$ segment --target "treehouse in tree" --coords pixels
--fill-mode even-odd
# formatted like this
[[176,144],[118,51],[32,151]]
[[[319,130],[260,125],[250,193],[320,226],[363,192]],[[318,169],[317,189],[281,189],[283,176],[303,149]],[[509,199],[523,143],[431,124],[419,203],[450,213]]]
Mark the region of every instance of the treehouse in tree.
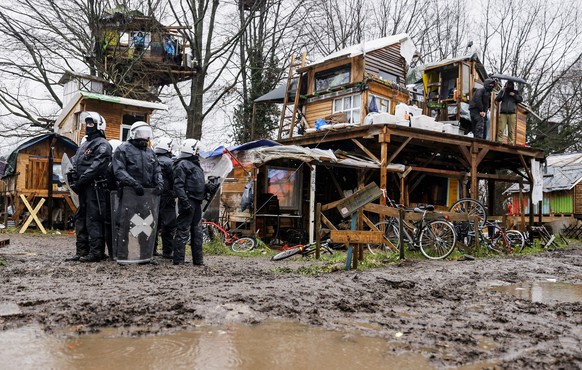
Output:
[[162,25],[153,17],[144,15],[137,11],[130,11],[120,8],[116,8],[106,13],[101,17],[98,41],[95,47],[95,54],[99,62],[102,62],[106,76],[116,87],[118,91],[113,91],[112,95],[137,99],[150,100],[152,95],[157,96],[156,91],[162,86],[181,81],[191,79],[196,69],[192,64],[192,56],[189,44],[185,40],[183,33],[184,27],[175,27]]

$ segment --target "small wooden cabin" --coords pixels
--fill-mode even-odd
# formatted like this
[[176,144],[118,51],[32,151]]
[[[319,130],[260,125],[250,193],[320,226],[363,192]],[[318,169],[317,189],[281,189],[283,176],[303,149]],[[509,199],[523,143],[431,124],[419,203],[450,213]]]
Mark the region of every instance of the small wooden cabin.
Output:
[[[66,215],[75,213],[76,209],[67,191],[64,187],[64,178],[61,172],[61,159],[65,153],[71,158],[77,150],[77,144],[67,137],[53,133],[47,133],[28,140],[22,144],[10,154],[2,178],[5,184],[5,194],[6,206],[12,206],[13,213],[12,218],[18,226],[22,214],[26,211],[25,206],[20,197],[22,193],[33,207],[42,197],[49,201],[45,202],[46,211],[39,213],[47,222],[65,223],[67,219]],[[49,221],[47,216],[52,212],[53,218]]]
[[[103,94],[100,88],[103,84],[102,80],[91,76],[68,73],[61,80],[65,87],[64,108],[55,122],[54,132],[67,137],[79,144],[85,134],[84,129],[79,122],[79,114],[84,111],[95,111],[101,114],[107,122],[106,135],[107,140],[114,139],[125,141],[132,124],[137,121],[150,122],[150,118],[154,110],[167,110],[166,106],[162,104],[148,101],[144,101],[113,96]],[[97,89],[93,91],[77,90],[78,87]]]
[[[302,122],[282,122],[282,126],[288,127],[285,137],[292,137],[297,134],[290,129],[301,124],[307,133],[315,132],[316,120],[336,116],[333,120],[343,126],[358,126],[363,125],[372,97],[376,99],[375,103],[379,112],[393,113],[398,102],[408,103],[409,97],[405,84],[408,65],[415,51],[413,43],[406,34],[387,37],[349,47],[329,55],[322,59],[308,65],[296,69],[297,74],[290,73],[290,78],[298,77],[298,82],[288,84],[287,96],[296,96],[300,91],[300,99],[295,100],[298,104],[297,111],[301,112]],[[282,110],[285,115],[288,105],[295,105],[287,98]]]
[[[470,125],[468,106],[474,90],[482,87],[484,81],[488,75],[484,67],[475,54],[472,55],[449,59],[423,66],[423,91],[424,95],[423,114],[432,117],[441,122],[453,122],[457,123],[468,132]],[[514,141],[515,145],[524,145],[526,141],[526,119],[527,112],[525,104],[519,104],[518,108],[516,129]],[[497,124],[499,116],[499,104],[495,103],[496,91],[492,95],[488,136],[492,140],[496,140]],[[502,141],[507,144],[507,136]]]

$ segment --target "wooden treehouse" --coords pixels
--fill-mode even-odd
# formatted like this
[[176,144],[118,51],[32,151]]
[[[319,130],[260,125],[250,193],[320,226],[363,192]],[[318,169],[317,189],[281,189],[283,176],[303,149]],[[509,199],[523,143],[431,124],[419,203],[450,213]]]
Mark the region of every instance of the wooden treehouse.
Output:
[[[535,180],[531,169],[545,159],[542,150],[521,145],[511,145],[464,136],[460,129],[460,123],[451,107],[460,101],[444,101],[448,106],[433,105],[437,117],[423,115],[423,109],[409,102],[409,92],[404,85],[409,61],[414,53],[414,46],[406,35],[397,35],[348,48],[308,65],[293,58],[286,87],[278,97],[272,91],[257,102],[282,103],[283,107],[277,141],[281,146],[254,151],[274,151],[270,156],[254,154],[252,150],[242,150],[236,154],[240,162],[254,164],[252,175],[239,171],[224,188],[223,199],[233,209],[245,182],[252,177],[255,181],[255,207],[252,213],[236,214],[232,222],[252,219],[252,229],[268,239],[281,237],[285,228],[292,230],[309,230],[312,238],[316,215],[323,215],[322,221],[331,229],[341,224],[353,230],[369,229],[382,216],[359,208],[348,211],[348,219],[337,207],[350,195],[375,182],[383,194],[372,202],[384,206],[388,198],[411,207],[419,203],[430,203],[444,211],[459,198],[470,197],[484,201],[490,213],[495,207],[495,183],[532,184]],[[477,64],[460,60],[455,67],[458,74],[450,85],[464,92],[465,71],[469,72],[468,94],[459,99],[466,101],[482,76]],[[430,77],[438,69],[439,64],[427,70]],[[518,134],[518,144],[523,144],[525,137]],[[316,210],[317,203],[322,205],[321,212]],[[290,155],[293,150],[305,153]]]
[[95,111],[101,114],[107,122],[106,131],[106,138],[125,141],[132,124],[137,121],[144,121],[149,123],[152,113],[156,110],[167,110],[166,106],[159,103],[106,95],[108,82],[92,76],[68,72],[61,78],[60,83],[64,85],[64,107],[54,124],[54,132],[67,137],[79,144],[85,134],[84,129],[79,123],[79,117],[82,111]]
[[74,214],[76,207],[73,203],[68,192],[64,187],[64,178],[61,172],[61,159],[65,153],[71,158],[77,150],[77,144],[65,136],[50,133],[38,136],[25,142],[10,154],[2,178],[4,185],[5,214],[3,220],[11,219],[17,227],[25,219],[24,215],[32,212],[25,203],[34,208],[42,201],[41,209],[37,210],[39,219],[50,227],[55,226],[65,227],[68,216]]
[[193,64],[190,46],[183,35],[184,27],[170,26],[163,25],[153,17],[144,15],[136,11],[114,10],[103,15],[100,19],[100,36],[96,46],[96,54],[103,64],[107,77],[117,89],[112,95],[143,100],[150,100],[161,86],[191,79],[196,70]]

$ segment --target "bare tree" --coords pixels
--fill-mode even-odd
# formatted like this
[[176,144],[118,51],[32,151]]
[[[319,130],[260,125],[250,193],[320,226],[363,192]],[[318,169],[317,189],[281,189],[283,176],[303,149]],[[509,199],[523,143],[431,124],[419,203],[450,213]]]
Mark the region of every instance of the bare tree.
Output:
[[[553,125],[548,122],[557,117],[563,120],[561,112],[563,105],[570,106],[569,100],[576,99],[574,94],[561,94],[561,103],[557,104],[555,97],[564,87],[568,91],[576,88],[567,83],[572,70],[582,61],[582,30],[579,25],[579,18],[582,11],[581,4],[573,3],[566,7],[561,7],[545,0],[501,2],[488,0],[485,5],[487,12],[482,29],[481,40],[484,52],[483,59],[492,72],[512,74],[523,78],[529,82],[525,89],[525,99],[542,120],[532,117],[528,122],[528,141],[533,145],[539,146],[548,136]],[[563,149],[568,144],[560,143],[557,148],[547,147],[550,151]],[[569,142],[573,143],[578,137],[570,137]]]
[[[310,0],[302,0],[292,3],[281,0],[265,0],[257,8],[245,10],[241,8],[240,13],[241,25],[245,24],[248,18],[252,18],[247,27],[239,45],[241,65],[241,82],[239,91],[239,102],[234,112],[232,123],[235,141],[242,143],[256,138],[270,138],[278,125],[279,111],[276,106],[269,104],[253,105],[253,101],[260,96],[274,89],[280,82],[284,73],[287,69],[291,54],[297,53],[306,46],[302,43],[303,28],[297,26],[310,13],[314,3]],[[255,118],[254,127],[251,127],[253,116],[253,108]]]

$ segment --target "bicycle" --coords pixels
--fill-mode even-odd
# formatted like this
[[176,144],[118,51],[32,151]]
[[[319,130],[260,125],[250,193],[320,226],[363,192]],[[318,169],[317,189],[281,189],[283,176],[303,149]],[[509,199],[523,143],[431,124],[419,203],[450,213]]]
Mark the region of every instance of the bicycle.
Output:
[[[279,261],[293,256],[299,254],[303,257],[305,257],[315,253],[316,251],[316,242],[304,245],[300,244],[283,251],[270,258],[274,261]],[[330,240],[328,239],[320,242],[320,251],[323,253],[333,254],[333,249],[329,246]]]
[[[445,219],[426,220],[426,216],[427,212],[434,211],[434,206],[430,205],[423,205],[413,209],[405,208],[408,212],[422,213],[421,219],[417,221],[409,221],[403,220],[403,241],[409,245],[409,249],[419,249],[424,256],[429,259],[443,259],[449,256],[453,252],[456,242],[456,233],[453,224]],[[399,221],[396,217],[391,217],[385,221],[375,224],[376,227],[384,232],[384,238],[388,240],[392,245],[398,249],[400,244],[399,225]],[[402,205],[397,205],[390,200],[389,203],[396,208],[404,208]],[[373,245],[368,244],[368,249],[373,253]],[[388,248],[384,243],[384,249]]]
[[256,245],[256,241],[254,238],[246,237],[240,237],[235,233],[227,230],[214,222],[208,221],[202,221],[203,231],[203,241],[206,243],[214,239],[218,240],[222,243],[230,247],[233,252],[247,252],[253,250]]
[[[499,225],[497,221],[492,222],[486,221],[483,226],[478,228],[479,240],[479,245],[497,253],[516,253],[521,252],[525,244],[525,237],[519,230],[505,230]],[[457,226],[458,238],[468,247],[472,246],[474,242],[475,233],[473,229],[462,231]]]

